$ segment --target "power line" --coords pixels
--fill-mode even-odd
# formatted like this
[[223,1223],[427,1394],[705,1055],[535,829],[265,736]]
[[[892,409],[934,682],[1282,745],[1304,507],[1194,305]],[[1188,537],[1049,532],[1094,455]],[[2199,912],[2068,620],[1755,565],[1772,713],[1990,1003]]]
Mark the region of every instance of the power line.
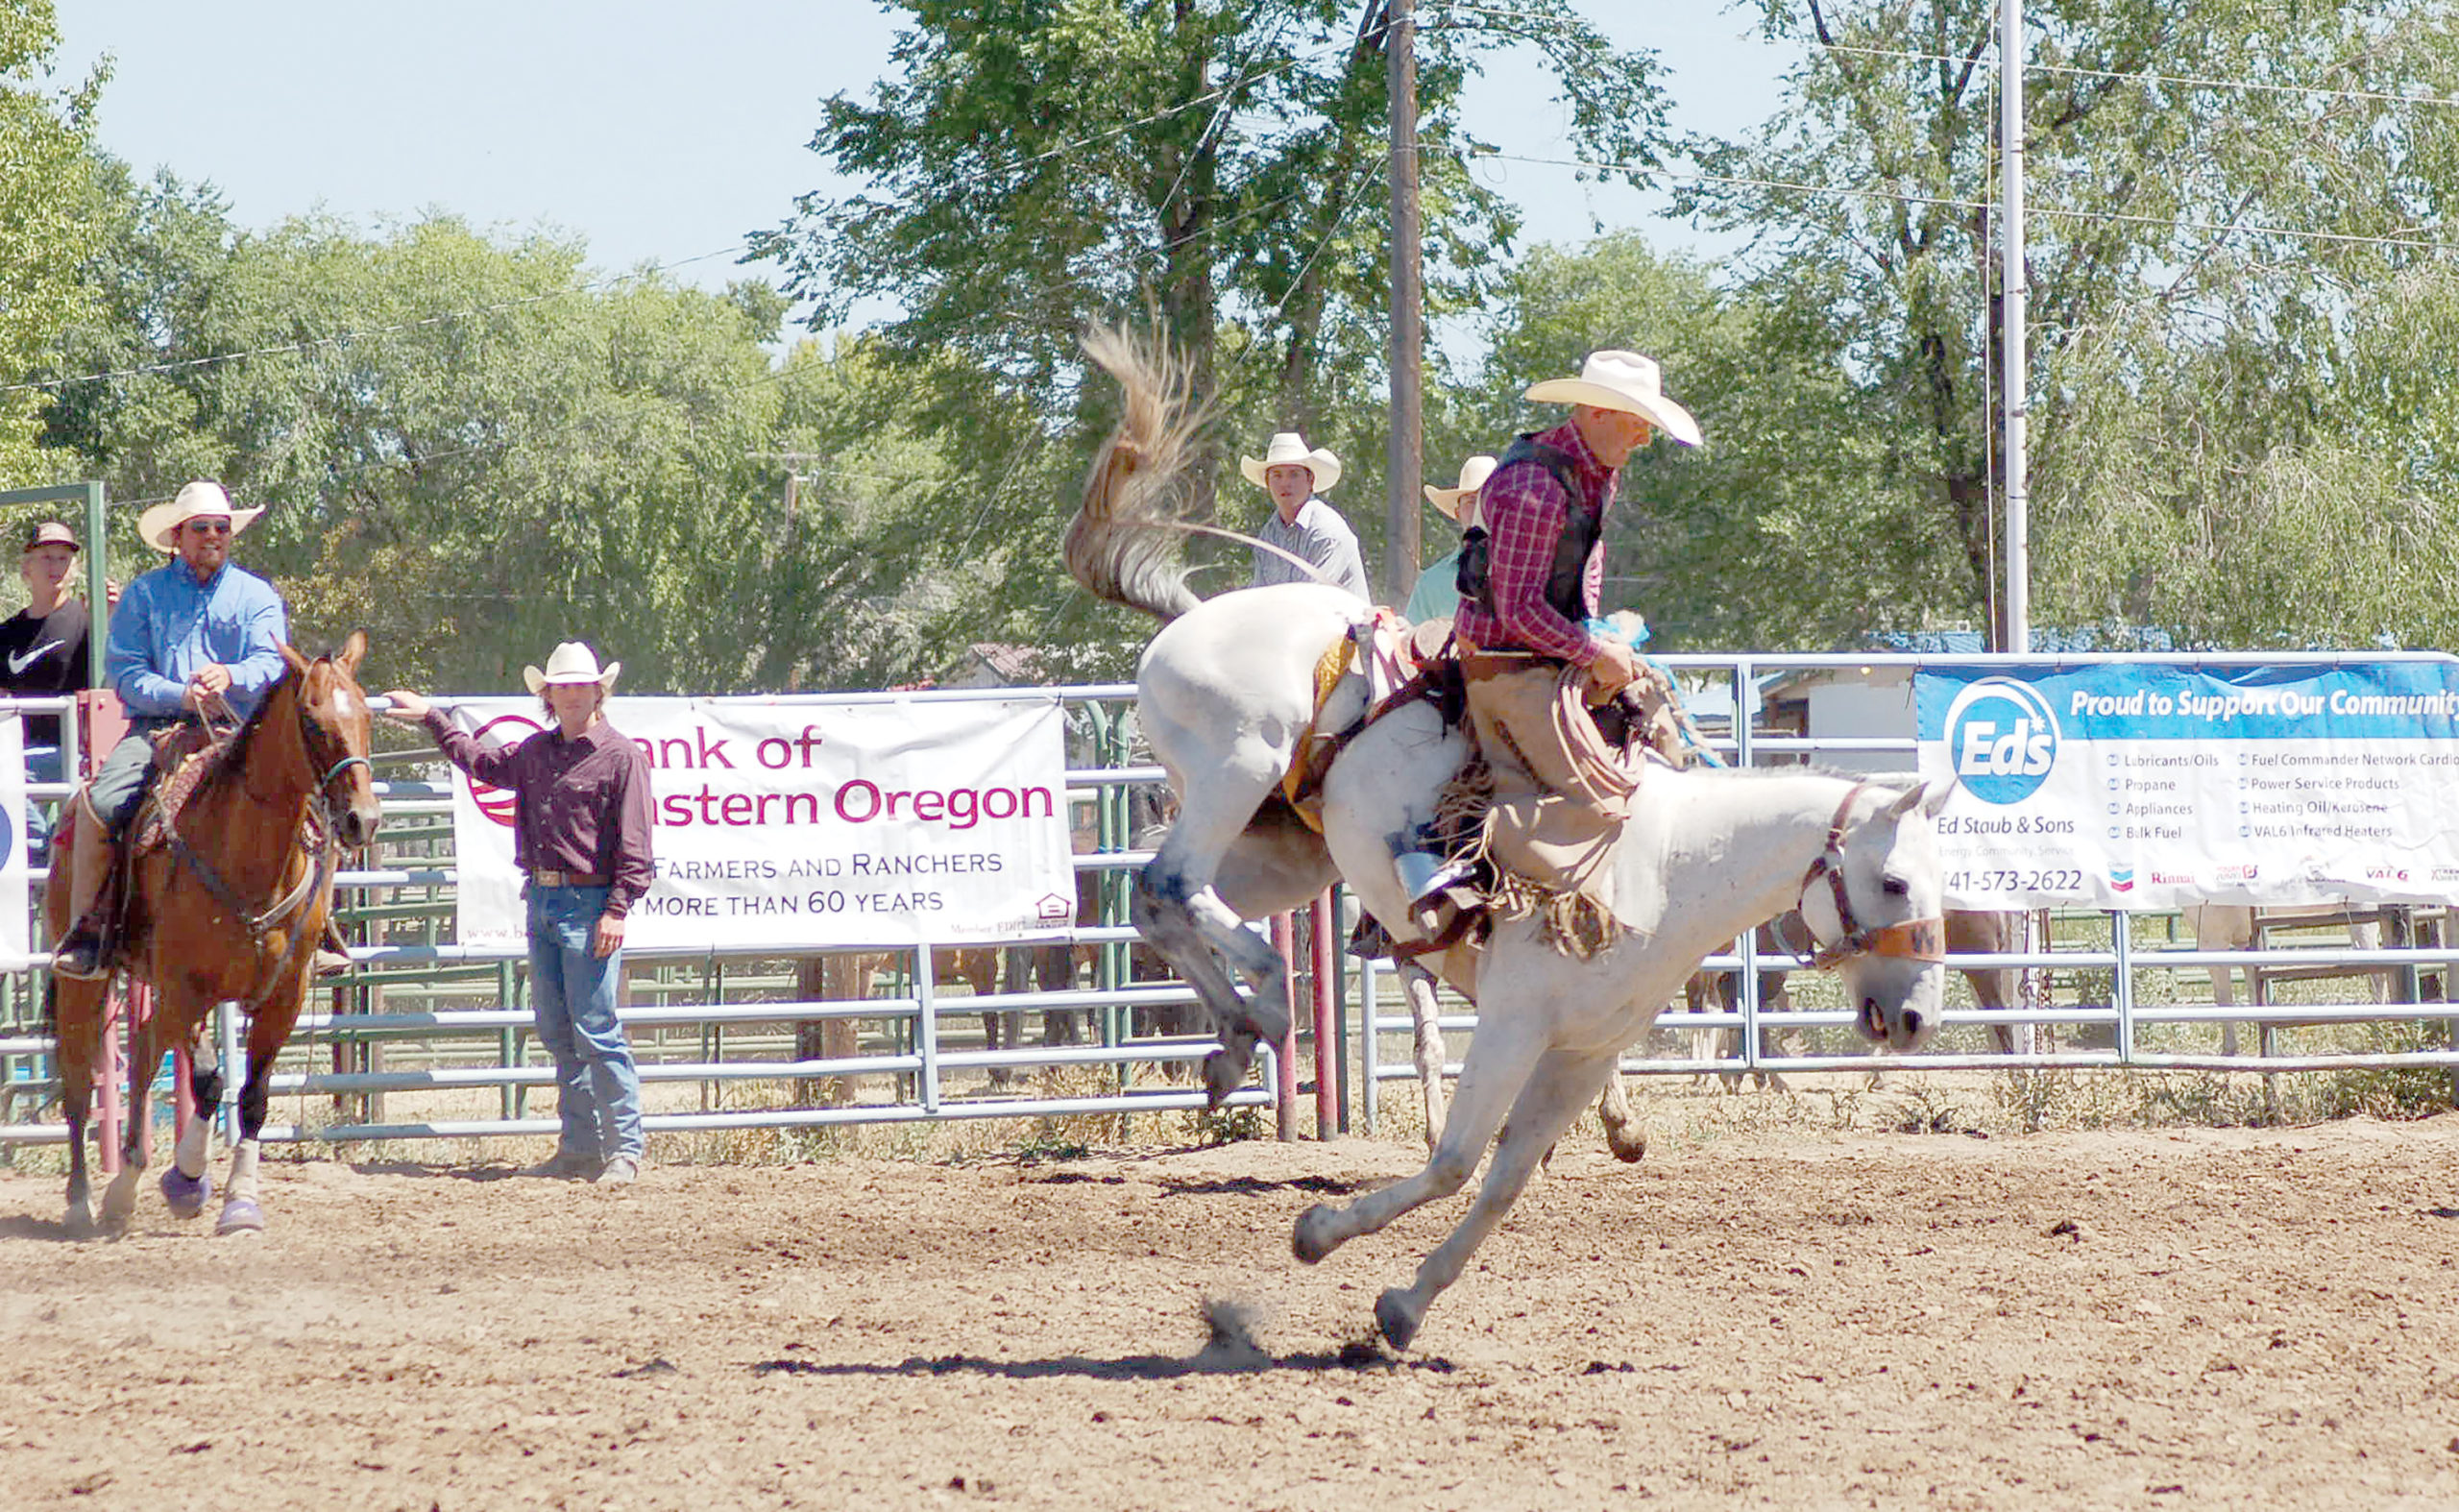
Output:
[[[2024,66],[2031,72],[2149,83],[2191,87],[2237,89],[2398,104],[2459,107],[2459,96],[2410,91],[2400,92],[2269,83],[2254,80],[2166,73],[2154,70],[2117,70],[2028,61]],[[1873,47],[1840,43],[1814,43],[1818,51],[1911,61],[1982,64],[1994,70],[2000,64],[1994,54],[1985,56]],[[1566,30],[1559,17],[1548,13],[1438,1],[1446,12],[1535,23],[1556,31]]]
[[[1990,208],[1990,201],[1913,194],[1901,191],[1865,189],[1772,179],[1657,168],[1643,164],[1480,152],[1481,159],[1648,177],[1957,208]],[[2459,251],[2459,243],[2407,237],[2310,231],[2282,227],[2200,221],[2033,205],[2030,213],[2078,221],[2171,227],[2182,231],[2272,236],[2343,244],[2373,245],[2429,251]]]
[[[2136,82],[2203,88],[2221,88],[2401,104],[2459,107],[2459,96],[2413,92],[2397,92],[2278,84],[2250,80],[2164,73],[2151,70],[2115,70],[2027,61],[2024,66],[2029,72]],[[1818,43],[1822,51],[1929,61],[1982,62],[1995,70],[2000,64],[1994,56],[1984,60],[1965,56],[1867,47],[1837,43]]]
[[[594,281],[498,303],[437,313],[389,325],[355,329],[307,340],[195,357],[142,364],[126,368],[62,378],[0,384],[0,393],[58,389],[76,384],[192,370],[267,355],[299,354],[369,337],[409,331],[604,290],[642,276],[642,271],[609,275]],[[732,246],[650,267],[644,272],[653,275],[746,250],[746,244],[739,242]]]

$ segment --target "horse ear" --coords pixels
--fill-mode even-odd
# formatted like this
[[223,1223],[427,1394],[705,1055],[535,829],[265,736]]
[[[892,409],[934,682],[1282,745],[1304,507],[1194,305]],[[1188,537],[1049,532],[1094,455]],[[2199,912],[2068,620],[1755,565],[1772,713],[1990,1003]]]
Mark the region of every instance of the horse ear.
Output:
[[331,658],[354,677],[367,649],[367,637],[364,629],[354,629],[338,652]]
[[281,655],[292,671],[304,677],[307,673],[310,664],[305,657],[286,642],[281,642],[278,644]]
[[1894,798],[1883,812],[1888,819],[1900,819],[1919,807],[1926,816],[1935,817],[1943,806],[1952,789],[1952,783],[1943,781],[1916,782]]

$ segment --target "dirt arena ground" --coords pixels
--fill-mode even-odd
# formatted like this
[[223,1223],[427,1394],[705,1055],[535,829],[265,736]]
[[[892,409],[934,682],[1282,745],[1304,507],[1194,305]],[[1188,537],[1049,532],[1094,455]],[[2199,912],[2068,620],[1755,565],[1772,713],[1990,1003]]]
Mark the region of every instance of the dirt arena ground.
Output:
[[[1823,1136],[1679,1146],[1624,1168],[1585,1141],[1564,1154],[1400,1357],[1367,1342],[1376,1292],[1400,1280],[1461,1207],[1454,1199],[1307,1269],[1288,1253],[1298,1211],[1413,1169],[1410,1146],[1374,1141],[1113,1151],[1059,1162],[836,1160],[779,1168],[654,1166],[629,1194],[515,1177],[503,1166],[268,1162],[269,1233],[232,1241],[171,1220],[151,1189],[132,1236],[115,1244],[62,1241],[55,1178],[0,1174],[0,1502],[12,1507],[817,1507],[1324,1508],[1697,1506],[2386,1508],[2459,1505],[2459,1117],[2286,1130]],[[1251,1345],[1206,1346],[1208,1302],[1248,1316]]]

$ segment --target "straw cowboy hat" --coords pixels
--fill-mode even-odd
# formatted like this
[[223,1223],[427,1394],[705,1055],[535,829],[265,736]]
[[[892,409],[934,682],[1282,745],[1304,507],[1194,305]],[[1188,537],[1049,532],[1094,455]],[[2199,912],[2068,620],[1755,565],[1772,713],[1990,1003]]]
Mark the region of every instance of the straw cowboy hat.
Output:
[[1523,397],[1534,401],[1588,405],[1638,414],[1684,445],[1697,447],[1703,443],[1698,426],[1687,410],[1662,394],[1659,364],[1652,359],[1629,351],[1606,350],[1590,354],[1578,378],[1544,380],[1527,387]]
[[1300,433],[1283,431],[1273,435],[1263,458],[1242,458],[1241,467],[1245,476],[1258,486],[1266,486],[1265,473],[1269,467],[1283,465],[1306,466],[1313,474],[1315,493],[1327,493],[1337,485],[1342,472],[1341,463],[1335,454],[1323,448],[1308,449]]
[[229,521],[233,535],[239,533],[264,512],[263,507],[233,510],[224,489],[217,482],[199,480],[184,484],[171,501],[150,507],[140,517],[138,527],[139,536],[158,550],[171,554],[177,551],[176,537],[179,527],[192,518],[221,518]]
[[1428,484],[1424,487],[1424,495],[1437,510],[1456,523],[1461,520],[1464,500],[1478,493],[1498,464],[1494,455],[1478,454],[1467,459],[1463,464],[1456,488],[1443,488]]
[[601,672],[595,652],[583,642],[561,643],[553,649],[543,671],[535,666],[524,666],[523,678],[530,692],[538,695],[547,685],[572,685],[595,683],[610,692],[621,671],[621,661],[608,663]]

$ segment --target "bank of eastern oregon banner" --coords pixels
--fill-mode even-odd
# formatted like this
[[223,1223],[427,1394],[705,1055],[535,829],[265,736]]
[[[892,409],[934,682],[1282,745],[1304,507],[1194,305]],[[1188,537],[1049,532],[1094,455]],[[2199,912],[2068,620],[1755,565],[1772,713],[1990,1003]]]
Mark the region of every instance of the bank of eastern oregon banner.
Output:
[[1923,671],[1914,678],[1920,769],[1925,776],[1958,781],[1940,820],[1949,904],[1979,909],[2075,903],[2126,910],[2167,910],[2192,903],[2459,902],[2459,663],[2412,661],[2213,669],[2185,662]]
[[[648,754],[652,776],[655,885],[630,913],[626,949],[747,950],[998,940],[1071,926],[1076,906],[1065,797],[1062,712],[1056,698],[900,704],[783,705],[720,699],[615,698],[606,706],[609,721]],[[453,773],[459,938],[464,944],[524,944],[522,879],[514,865],[513,796]],[[535,697],[460,700],[447,717],[489,744],[518,744],[549,723]]]

